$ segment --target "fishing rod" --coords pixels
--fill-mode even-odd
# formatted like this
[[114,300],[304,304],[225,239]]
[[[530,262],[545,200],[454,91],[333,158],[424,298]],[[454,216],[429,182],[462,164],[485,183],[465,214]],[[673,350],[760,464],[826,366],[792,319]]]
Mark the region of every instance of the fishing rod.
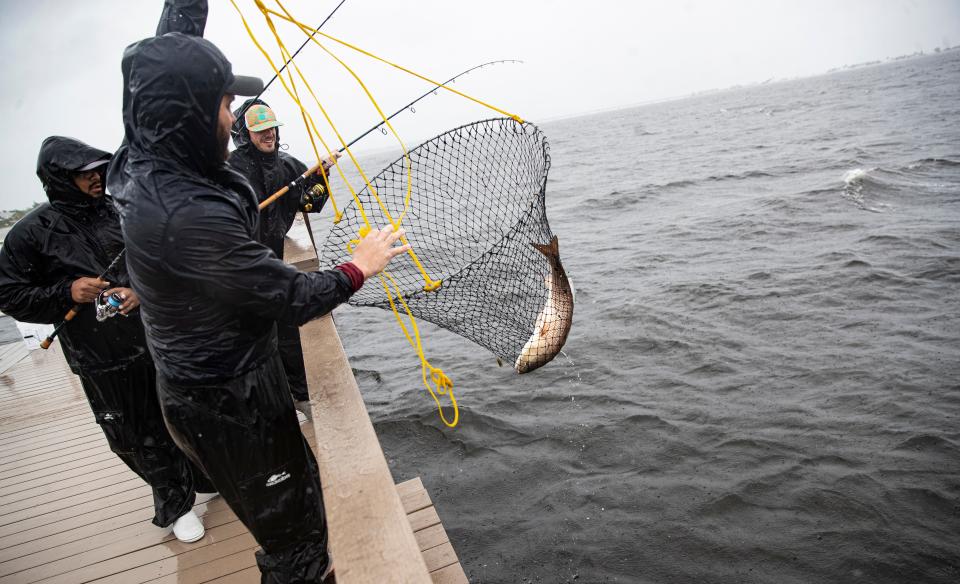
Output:
[[340,153],[385,124],[394,117],[410,107],[411,113],[417,113],[412,107],[421,100],[432,94],[436,95],[436,90],[453,82],[458,78],[467,74],[477,69],[490,65],[505,63],[523,63],[523,61],[510,59],[506,59],[488,62],[472,67],[437,85],[416,99],[401,108],[350,142],[337,152]]
[[[66,324],[76,316],[81,308],[82,304],[75,304],[68,312],[63,319],[45,339],[41,342],[40,347],[47,350],[55,338]],[[121,259],[125,253],[126,249],[124,248],[119,253],[111,262],[103,272],[98,276],[97,280],[102,280],[106,277],[107,273],[115,267]]]
[[244,115],[247,110],[264,94],[271,85],[309,42],[313,39],[318,32],[347,0],[341,0],[339,4],[333,9],[321,23],[308,37],[275,74],[259,93],[250,101],[248,105],[241,110],[237,116],[238,119]]
[[[502,63],[523,63],[523,61],[510,59],[503,59],[484,63],[470,68],[435,86],[425,93],[401,108],[336,151],[338,155],[371,133],[381,127],[396,116],[408,109],[415,114],[414,105],[431,94],[435,94],[438,89],[475,70],[490,65]],[[304,181],[320,169],[322,162],[318,162],[314,167],[309,168],[301,175],[284,187],[260,203],[258,208],[261,210],[268,206],[285,194],[292,188],[296,188]]]

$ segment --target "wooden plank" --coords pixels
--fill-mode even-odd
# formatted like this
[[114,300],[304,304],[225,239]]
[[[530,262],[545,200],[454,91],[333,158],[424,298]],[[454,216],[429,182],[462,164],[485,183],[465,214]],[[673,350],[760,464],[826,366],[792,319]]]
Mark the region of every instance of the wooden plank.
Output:
[[414,533],[422,552],[450,541],[447,534],[441,523],[438,523],[430,527],[420,530]]
[[152,494],[144,495],[144,489],[133,489],[107,496],[75,506],[35,516],[30,516],[15,523],[0,527],[0,536],[7,536],[22,530],[52,524],[57,524],[80,515],[95,513],[92,517],[98,519],[112,517],[118,514],[117,509],[118,505],[140,499],[148,499],[152,501]]
[[98,525],[102,522],[109,526],[120,525],[125,525],[132,521],[140,520],[149,522],[153,516],[153,501],[152,496],[119,503],[108,508],[81,514],[55,522],[38,525],[30,525],[26,522],[17,523],[11,532],[0,536],[0,546],[10,546],[38,540],[73,529],[90,525]]
[[72,459],[68,458],[56,464],[45,465],[41,464],[36,468],[23,470],[19,473],[15,473],[12,477],[0,480],[0,486],[12,486],[28,480],[31,480],[43,477],[54,476],[63,471],[80,467],[92,465],[99,462],[109,460],[116,460],[116,455],[109,451],[105,452],[101,451],[88,457]]
[[81,437],[102,434],[97,426],[90,425],[86,419],[71,427],[60,426],[57,433],[48,432],[0,445],[0,456],[6,457],[17,453],[26,452],[52,445],[67,443]]
[[[85,529],[76,530],[86,536],[77,538],[75,532],[66,532],[18,547],[24,549],[50,547],[0,563],[0,576],[19,572],[58,560],[83,554],[73,565],[73,569],[86,565],[91,552],[107,545],[114,545],[112,551],[118,555],[145,547],[144,542],[150,545],[160,544],[173,539],[169,529],[159,528],[150,523],[152,513],[145,520],[116,529],[101,529],[97,534]],[[203,518],[205,529],[211,529],[238,521],[235,514],[223,504],[218,510],[205,509],[205,505],[196,505],[193,510]]]
[[67,448],[74,448],[92,444],[103,445],[107,444],[102,432],[92,432],[84,435],[64,439],[58,443],[43,445],[37,445],[33,447],[25,447],[19,451],[6,453],[6,455],[0,454],[0,466],[5,466],[11,463],[25,461],[31,458],[36,457],[60,453]]
[[[252,568],[256,574],[254,582],[259,583],[259,572],[256,567],[256,561],[253,551],[253,547],[240,552],[222,557],[199,565],[189,567],[185,569],[179,567],[176,573],[163,576],[153,580],[149,580],[149,584],[200,584],[212,581],[225,576],[229,576],[238,572],[247,571]],[[120,581],[125,584],[133,580]]]
[[448,542],[426,550],[422,552],[424,560],[430,572],[432,572],[443,568],[458,562],[457,557],[452,545]]
[[440,519],[434,506],[427,507],[427,508],[408,513],[408,520],[411,524],[411,528],[416,532],[434,525],[440,523]]
[[44,492],[57,489],[79,483],[89,479],[87,475],[92,474],[104,475],[109,474],[115,474],[129,470],[117,457],[69,469],[63,469],[52,475],[36,477],[29,480],[21,480],[0,486],[0,497],[12,496],[24,492]]
[[237,561],[240,555],[249,556],[253,562],[242,562],[240,567],[248,567],[255,564],[253,550],[258,546],[252,535],[246,532],[240,535],[203,547],[190,549],[180,554],[149,563],[96,580],[97,584],[127,584],[135,582],[147,582],[166,576],[175,576],[178,583],[183,583],[182,572],[192,570],[195,578],[211,571],[217,576],[237,571],[241,568],[219,562],[227,557]]
[[0,498],[0,517],[8,513],[30,508],[48,509],[47,505],[56,505],[64,501],[66,503],[50,509],[52,510],[75,504],[79,497],[95,492],[95,496],[103,494],[119,484],[127,484],[138,485],[143,482],[136,474],[129,472],[107,475],[100,475],[92,479],[88,477],[86,481],[46,492],[34,492],[18,493],[9,497]]
[[401,497],[401,503],[403,507],[408,513],[427,508],[431,506],[432,502],[427,492],[425,490],[413,493]]
[[420,477],[416,477],[397,484],[396,487],[397,493],[402,497],[414,494],[421,491],[425,491],[425,488]]
[[430,573],[433,584],[468,584],[468,580],[460,564],[456,563],[436,571]]
[[[260,584],[260,575],[259,571],[255,566],[241,571],[226,575],[216,579],[208,581],[212,584]],[[338,582],[340,582],[339,577],[339,572],[338,575]]]
[[[42,424],[34,423],[19,431],[13,431],[6,433],[0,441],[0,445],[6,446],[14,444],[40,436],[48,435],[49,429]],[[86,412],[81,411],[80,408],[75,408],[76,412],[67,416],[61,416],[55,427],[65,429],[86,424],[89,410]]]
[[43,580],[45,584],[81,584],[122,572],[153,562],[175,556],[188,551],[196,551],[245,533],[246,529],[238,520],[230,523],[207,530],[204,538],[197,542],[190,544],[181,543],[170,535],[162,540],[162,545],[155,545],[160,542],[156,536],[136,538],[130,541],[117,542],[92,550],[88,553],[51,562],[13,575],[10,580],[0,577],[0,584],[10,584],[15,581],[21,584],[29,584]]
[[102,447],[97,444],[82,444],[65,448],[59,452],[47,453],[42,455],[32,456],[4,464],[3,470],[0,474],[0,479],[19,477],[21,473],[38,468],[48,467],[63,462],[84,458],[88,455],[93,456],[102,452]]

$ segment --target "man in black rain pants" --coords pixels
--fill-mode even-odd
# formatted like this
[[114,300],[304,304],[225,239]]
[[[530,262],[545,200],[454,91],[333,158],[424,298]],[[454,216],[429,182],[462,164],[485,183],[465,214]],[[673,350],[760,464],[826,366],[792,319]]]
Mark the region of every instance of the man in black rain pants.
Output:
[[[236,120],[232,129],[233,141],[236,147],[228,159],[229,165],[246,177],[261,202],[306,172],[307,165],[279,149],[279,123],[273,110],[260,99],[247,99],[234,113]],[[271,249],[281,260],[284,256],[284,237],[292,227],[297,211],[319,213],[327,199],[326,182],[321,173],[331,165],[325,160],[318,174],[303,181],[301,185],[260,212],[259,241]],[[303,355],[298,327],[291,322],[277,322],[278,347],[290,390],[297,408],[310,420],[312,416],[309,401]]]
[[[177,537],[185,541],[195,541],[203,536],[203,526],[191,510],[197,490],[213,490],[173,442],[163,422],[157,398],[155,369],[147,348],[136,295],[130,288],[125,263],[121,261],[101,279],[97,278],[124,247],[120,223],[109,196],[103,192],[104,176],[111,155],[70,138],[54,136],[43,141],[37,163],[37,173],[50,200],[25,216],[9,232],[0,251],[0,309],[20,321],[42,323],[59,323],[74,304],[81,304],[81,310],[58,334],[69,368],[78,375],[93,412],[113,452],[153,488],[155,512],[153,523],[162,527],[173,524]],[[122,298],[121,313],[100,323],[93,304],[101,293],[106,297],[115,292]]]
[[170,34],[141,41],[127,48],[121,65],[124,79],[123,114],[127,155],[122,169],[111,167],[109,185],[119,202],[133,288],[139,293],[149,346],[158,368],[158,391],[165,418],[176,443],[205,472],[263,549],[256,555],[264,583],[318,582],[328,568],[326,527],[317,465],[298,425],[276,341],[276,321],[300,325],[327,312],[344,301],[407,246],[393,247],[402,232],[373,231],[355,247],[353,261],[326,272],[304,273],[284,264],[270,249],[257,241],[259,224],[257,198],[246,179],[225,164],[233,116],[229,108],[234,95],[253,95],[263,87],[259,80],[233,76],[231,64],[213,44],[198,37]]

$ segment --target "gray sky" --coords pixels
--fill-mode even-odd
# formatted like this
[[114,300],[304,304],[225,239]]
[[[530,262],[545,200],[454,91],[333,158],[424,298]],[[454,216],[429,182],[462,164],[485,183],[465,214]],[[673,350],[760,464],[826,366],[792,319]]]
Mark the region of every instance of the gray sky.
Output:
[[[478,63],[505,58],[522,59],[526,64],[488,67],[464,77],[454,86],[534,122],[740,84],[821,73],[834,67],[960,44],[960,3],[956,0],[714,0],[617,2],[613,1],[488,0],[473,2],[410,0],[403,2],[348,0],[323,30],[441,81]],[[0,49],[5,57],[3,67],[4,139],[0,147],[6,184],[0,196],[0,209],[22,208],[45,198],[35,172],[36,155],[43,137],[55,134],[72,136],[106,150],[114,150],[122,138],[120,59],[125,46],[154,32],[162,0],[0,0],[4,16],[0,28]],[[352,138],[380,119],[352,78],[316,46],[310,46],[296,59],[345,138]],[[492,112],[456,96],[442,94],[419,103],[416,114],[398,115],[394,125],[409,145],[462,123],[494,116]],[[206,34],[232,60],[236,72],[270,78],[272,71],[250,41],[228,0],[212,0]],[[424,92],[429,86],[330,42],[326,44],[355,69],[388,114]],[[290,145],[290,152],[308,162],[313,159],[297,111],[278,83],[264,96],[285,123],[280,140]],[[289,0],[284,4],[304,22],[317,25],[336,4],[334,0]],[[278,52],[251,0],[237,0],[268,50]],[[357,152],[387,148],[397,142],[377,134],[357,145]],[[281,25],[280,31],[292,51],[304,36],[290,25]],[[326,139],[334,135],[317,119]]]

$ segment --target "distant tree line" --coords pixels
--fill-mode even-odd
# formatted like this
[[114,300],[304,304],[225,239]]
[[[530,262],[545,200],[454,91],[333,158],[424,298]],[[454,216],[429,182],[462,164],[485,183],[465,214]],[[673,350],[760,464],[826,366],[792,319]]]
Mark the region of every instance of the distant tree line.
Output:
[[6,228],[11,226],[17,222],[21,218],[29,212],[39,206],[40,202],[35,202],[33,205],[27,208],[23,209],[8,211],[0,211],[0,228]]

